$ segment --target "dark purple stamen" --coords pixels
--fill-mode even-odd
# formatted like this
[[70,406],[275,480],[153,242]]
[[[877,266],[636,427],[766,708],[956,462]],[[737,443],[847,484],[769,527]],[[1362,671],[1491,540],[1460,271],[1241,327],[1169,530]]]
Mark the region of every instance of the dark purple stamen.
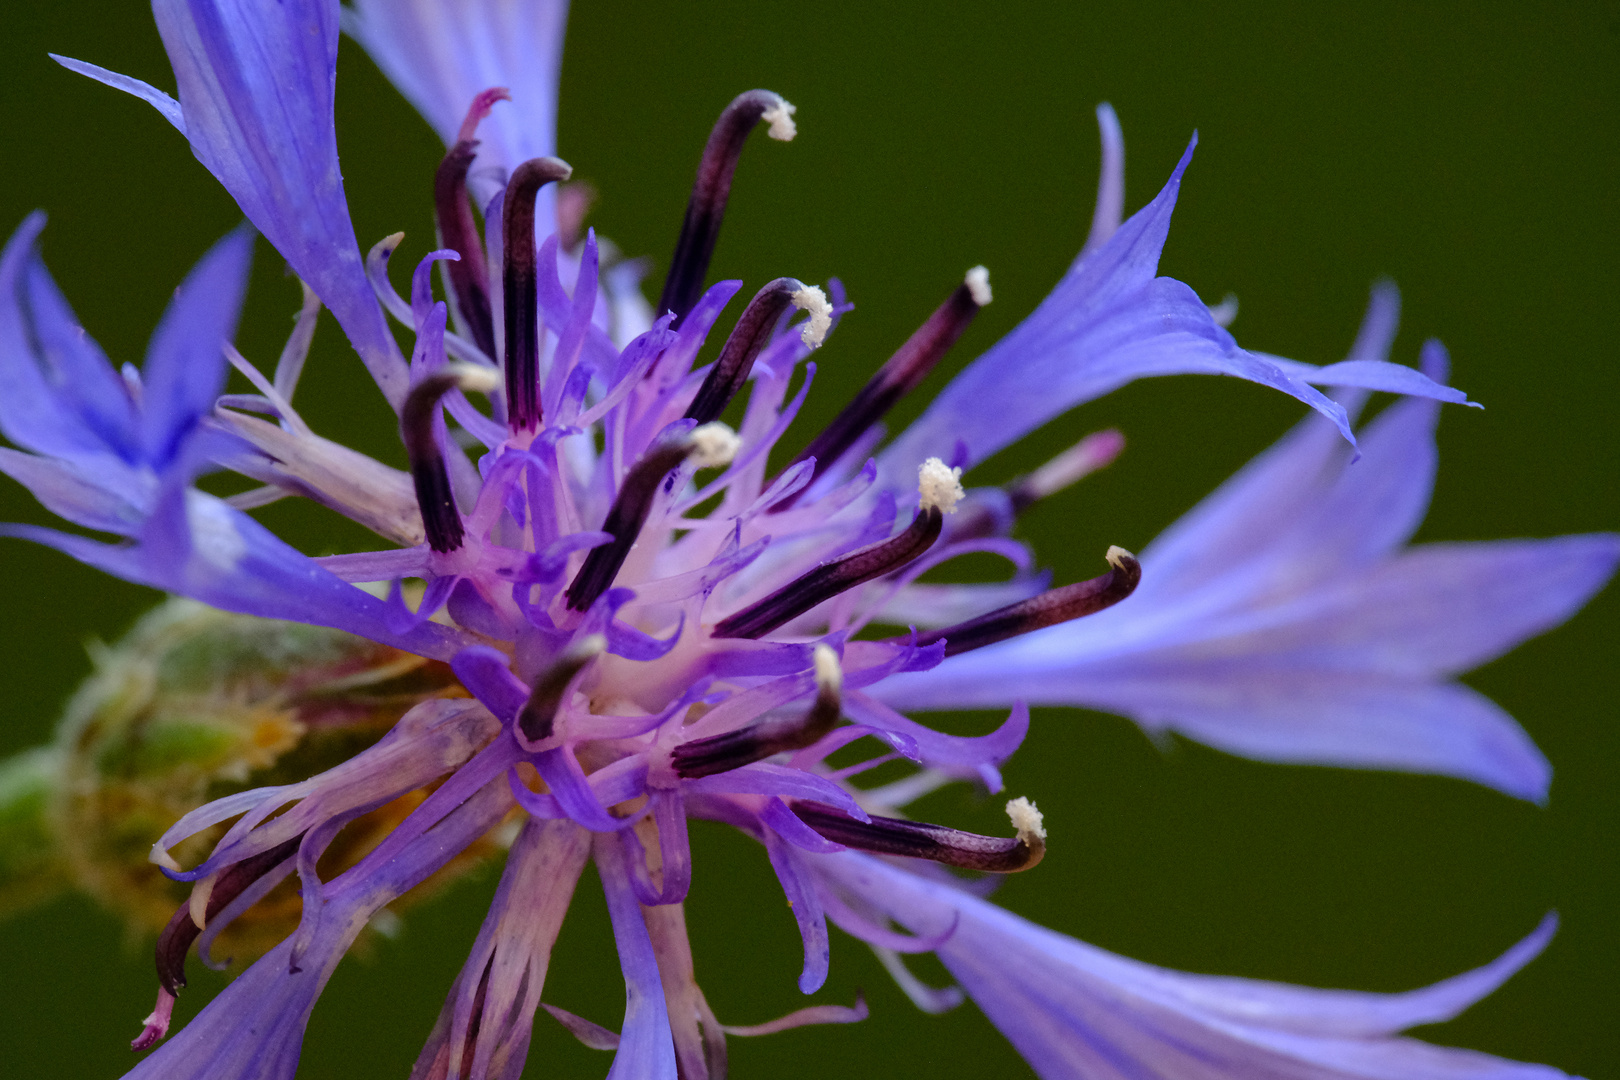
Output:
[[904,566],[925,552],[940,535],[943,518],[938,507],[927,507],[919,512],[910,526],[895,537],[817,566],[785,587],[714,625],[713,636],[717,638],[759,638],[839,593]]
[[[927,376],[970,324],[981,307],[978,292],[966,282],[953,291],[950,296],[863,387],[833,421],[790,463],[790,467],[810,458],[816,459],[812,479],[821,476],[877,421]],[[796,501],[796,495],[780,502],[775,509],[786,510]]]
[[701,425],[717,420],[747,379],[758,356],[768,342],[779,319],[792,303],[792,298],[807,288],[800,280],[785,277],[776,279],[762,288],[750,302],[735,326],[685,416]]
[[455,296],[460,317],[475,343],[490,358],[496,356],[488,277],[484,253],[467,193],[466,176],[477,152],[477,142],[473,137],[476,127],[497,101],[511,99],[506,88],[493,88],[476,96],[463,123],[458,141],[451,147],[437,169],[434,186],[435,210],[443,246],[458,252],[460,261],[447,260],[445,269]]
[[[210,920],[251,885],[295,853],[302,839],[302,834],[266,851],[242,860],[223,870],[215,881],[206,905],[205,921]],[[173,996],[186,986],[185,959],[190,946],[202,932],[193,919],[189,903],[182,903],[158,938],[155,954],[156,968],[162,986]]]
[[688,440],[683,437],[653,447],[630,469],[601,528],[614,537],[611,542],[591,550],[566,593],[568,607],[576,611],[586,611],[612,583],[644,525],[664,478],[685,460],[692,448]]
[[481,1028],[490,977],[495,957],[492,953],[482,974],[474,997],[463,1043],[461,1059],[458,1069],[459,1076],[458,1080],[470,1080],[473,1069],[477,1041]]
[[818,834],[835,843],[868,852],[924,859],[959,868],[995,873],[1011,873],[1031,868],[1043,858],[1046,845],[1033,834],[1016,838],[989,837],[925,823],[875,816],[862,823],[833,807],[820,803],[795,800],[790,805],[794,813]]
[[677,328],[700,296],[720,230],[737,162],[750,132],[766,112],[787,107],[781,96],[767,90],[754,90],[739,95],[725,108],[711,133],[702,156],[680,234],[657,308],[657,312],[673,311]]
[[537,254],[534,236],[535,202],[540,188],[546,183],[569,179],[572,167],[554,156],[527,160],[513,172],[506,189],[502,219],[502,232],[504,244],[503,287],[505,342],[505,368],[508,422],[512,432],[537,431],[541,422],[538,363],[539,357],[537,276]]
[[602,652],[603,640],[598,637],[588,637],[571,649],[540,675],[517,719],[518,728],[530,742],[537,742],[549,737],[553,732],[556,714],[563,702],[565,692],[575,675]]
[[1108,554],[1112,569],[1105,575],[1052,590],[955,625],[918,635],[915,644],[922,647],[944,639],[946,657],[952,656],[1042,628],[1096,613],[1122,601],[1133,592],[1141,578],[1141,568],[1135,557],[1119,548],[1111,548]]
[[837,681],[820,685],[815,702],[801,715],[778,718],[765,718],[739,729],[685,743],[674,749],[671,757],[677,773],[681,778],[692,779],[730,771],[782,752],[808,747],[830,732],[836,724],[842,712],[842,701]]
[[435,423],[441,398],[460,383],[455,372],[442,369],[426,377],[409,392],[401,412],[401,436],[409,458],[412,477],[427,540],[432,551],[443,553],[458,550],[465,540],[461,516],[455,503],[446,465],[437,440]]

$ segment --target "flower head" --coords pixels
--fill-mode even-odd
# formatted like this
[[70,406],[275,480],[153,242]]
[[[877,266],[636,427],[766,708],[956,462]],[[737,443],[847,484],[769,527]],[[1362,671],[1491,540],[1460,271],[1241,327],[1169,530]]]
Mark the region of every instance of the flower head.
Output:
[[[613,1076],[714,1075],[725,1035],[697,985],[680,905],[692,880],[688,819],[731,824],[762,842],[803,937],[802,991],[819,990],[829,966],[828,919],[884,951],[933,949],[1044,1075],[1068,1075],[1102,1045],[1125,1072],[1198,1062],[1212,1074],[1367,1076],[1442,1066],[1470,1076],[1500,1064],[1387,1037],[1476,997],[1539,949],[1544,932],[1487,970],[1412,998],[1338,997],[1147,970],[1016,922],[924,864],[999,874],[1030,869],[1047,854],[1046,824],[1026,797],[1007,803],[1013,837],[978,835],[902,815],[915,795],[953,779],[1001,790],[999,767],[1022,741],[1042,644],[1133,612],[1154,587],[1130,552],[1110,547],[1100,576],[1046,590],[1008,530],[1019,511],[1111,459],[1118,439],[1094,436],[1022,482],[964,491],[963,473],[1035,427],[1138,377],[1179,373],[1230,374],[1293,395],[1326,419],[1322,447],[1355,446],[1352,412],[1316,384],[1414,395],[1397,418],[1466,400],[1432,363],[1427,374],[1365,354],[1323,369],[1244,351],[1189,288],[1156,272],[1188,153],[1152,203],[1123,221],[1122,146],[1111,110],[1099,110],[1107,154],[1090,240],[1049,299],[938,395],[919,420],[874,454],[886,413],[922,384],[991,295],[987,270],[976,265],[802,455],[774,466],[770,456],[812,388],[814,361],[850,307],[841,285],[780,277],[755,290],[722,343],[708,338],[742,283],[706,281],[740,155],[754,127],[791,139],[796,109],[773,92],[748,90],[723,109],[704,149],[661,299],[650,319],[629,280],[603,271],[604,245],[567,227],[552,192],[572,171],[550,145],[562,8],[556,4],[357,3],[347,24],[447,142],[432,193],[444,246],[419,263],[401,297],[387,274],[397,235],[359,254],[339,177],[331,108],[338,5],[162,0],[155,7],[180,99],[75,61],[71,66],[156,104],[309,287],[304,320],[273,374],[224,349],[244,272],[199,271],[183,381],[149,374],[150,400],[95,353],[48,348],[72,326],[34,251],[35,224],[17,234],[0,264],[8,376],[41,385],[27,413],[0,409],[0,428],[24,449],[0,463],[70,521],[123,537],[116,545],[44,529],[12,529],[114,573],[241,613],[327,626],[448,664],[472,698],[422,702],[374,745],[313,778],[234,794],[188,812],[157,840],[152,859],[194,890],[158,941],[160,994],[139,1045],[164,1038],[190,943],[239,917],[276,882],[297,873],[301,924],[136,1070],[153,1076],[291,1076],[303,1027],[332,970],[370,919],[511,817],[521,821],[494,904],[417,1065],[420,1077],[511,1076],[522,1068],[556,933],[588,860],[602,879],[629,998],[620,1032],[547,1007],[585,1042],[616,1047]],[[312,431],[293,403],[317,299],[333,311],[397,416],[410,471],[394,470]],[[244,511],[283,494],[304,495],[363,524],[393,546],[311,560],[285,545]],[[1010,715],[981,737],[943,735],[896,710],[938,703],[963,670]],[[320,859],[351,821],[419,791],[422,801],[353,866],[322,877]],[[1346,756],[1310,731],[1245,747],[1242,718],[1181,728],[1261,756],[1334,761]],[[1613,569],[1614,540],[1598,539],[1547,616],[1492,631],[1502,644],[1564,615]],[[957,557],[988,551],[1020,571],[1010,585],[919,586],[918,576]],[[1534,793],[1520,757],[1492,773],[1442,737],[1423,765]],[[1282,543],[1221,593],[1225,613],[1271,603]],[[1219,621],[1175,608],[1136,633],[1163,653]],[[1047,959],[1030,1008],[990,970],[1007,950]],[[195,478],[225,467],[264,485],[230,501],[198,491]],[[99,482],[74,470],[85,453],[118,459],[145,487]],[[170,855],[180,840],[231,821],[221,840],[189,869]],[[918,766],[910,781],[863,789],[852,778],[893,759]],[[156,436],[118,441],[132,422],[104,402],[157,411]],[[1364,763],[1411,765],[1396,738],[1363,739]],[[1168,669],[1195,687],[1232,680],[1172,654]],[[216,400],[228,358],[258,391]],[[1362,472],[1378,483],[1408,462],[1379,460],[1370,437]],[[1345,525],[1364,549],[1394,527],[1382,519]],[[857,741],[877,755],[836,769],[828,757]],[[245,239],[227,240],[215,259],[245,266]],[[821,1007],[775,1025],[856,1017]],[[414,337],[408,360],[387,329],[390,315]],[[1124,697],[1110,705],[1159,723],[1162,716]],[[1233,1019],[1258,1000],[1276,1007],[1251,1023]],[[1282,664],[1289,650],[1261,641],[1252,650]]]

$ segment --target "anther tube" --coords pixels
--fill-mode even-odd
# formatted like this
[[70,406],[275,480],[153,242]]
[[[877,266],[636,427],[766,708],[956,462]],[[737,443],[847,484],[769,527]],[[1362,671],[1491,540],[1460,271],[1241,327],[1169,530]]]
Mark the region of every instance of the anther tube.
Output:
[[[980,295],[971,285],[963,282],[883,366],[838,415],[789,465],[815,458],[813,479],[823,474],[876,422],[930,373],[981,310]],[[795,500],[791,498],[778,505],[777,510],[787,509]]]
[[761,118],[769,111],[791,107],[777,94],[764,90],[754,90],[738,95],[721,114],[704,149],[681,230],[656,312],[674,311],[677,327],[699,298],[722,223],[736,166],[747,137]]
[[816,567],[780,590],[716,624],[712,635],[717,638],[759,638],[839,593],[908,564],[926,551],[938,537],[944,521],[938,507],[928,507],[921,510],[906,530],[892,538]]
[[763,287],[749,303],[730,335],[688,410],[686,416],[701,425],[716,420],[744,384],[759,354],[768,342],[777,321],[793,301],[793,297],[805,290],[804,284],[795,278],[777,278]]
[[915,641],[918,646],[929,645],[944,639],[945,655],[949,657],[1043,628],[1092,614],[1112,606],[1128,597],[1140,582],[1141,568],[1134,556],[1117,547],[1109,549],[1108,560],[1112,566],[1109,573],[1089,580],[1054,589],[958,624],[919,635]]
[[601,528],[614,537],[612,541],[590,551],[566,593],[568,608],[585,612],[612,583],[644,525],[664,477],[683,462],[693,449],[689,439],[682,438],[652,449],[631,468]]
[[512,432],[535,431],[541,424],[538,365],[539,358],[537,276],[537,252],[534,236],[535,202],[540,188],[546,183],[569,179],[572,168],[560,159],[549,157],[527,160],[514,171],[508,183],[503,206],[502,226],[504,243],[503,276],[505,367],[508,420]]
[[864,851],[924,859],[959,868],[994,873],[1016,872],[1034,867],[1044,855],[1045,843],[1033,834],[1010,838],[990,837],[920,822],[874,816],[867,822],[860,822],[833,807],[818,803],[794,800],[789,807],[809,827],[831,842]]
[[468,197],[466,177],[477,152],[478,143],[473,137],[476,127],[497,101],[510,99],[505,88],[493,88],[476,96],[463,123],[459,139],[449,150],[436,171],[434,186],[435,209],[442,245],[459,253],[460,261],[447,261],[445,270],[457,300],[457,307],[470,335],[487,357],[495,358],[495,347],[487,270],[483,249]]

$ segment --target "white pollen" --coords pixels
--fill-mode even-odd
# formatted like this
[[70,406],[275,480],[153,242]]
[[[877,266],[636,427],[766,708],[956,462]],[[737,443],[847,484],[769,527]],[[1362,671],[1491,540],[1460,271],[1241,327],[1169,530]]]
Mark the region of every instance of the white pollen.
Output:
[[992,297],[988,271],[982,264],[968,270],[964,278],[964,283],[969,290],[971,298],[976,305],[981,308],[991,303]]
[[769,137],[781,141],[790,141],[796,136],[796,124],[792,118],[796,110],[795,106],[782,99],[778,99],[778,103],[762,113],[761,118],[769,124],[768,133]]
[[446,370],[455,376],[459,388],[465,392],[489,393],[499,388],[502,383],[502,376],[499,370],[493,367],[457,361],[452,361],[446,365]]
[[1019,837],[1028,843],[1031,838],[1044,841],[1047,835],[1043,822],[1043,816],[1034,803],[1025,797],[1019,797],[1006,803],[1006,811]]
[[841,693],[843,677],[841,666],[835,650],[824,644],[819,644],[814,647],[813,658],[816,684],[819,692]]
[[812,348],[817,348],[822,344],[831,324],[832,309],[823,290],[815,286],[806,286],[792,294],[790,300],[794,306],[807,312],[810,317],[801,330],[801,338],[804,343]]
[[947,467],[939,457],[929,457],[919,468],[919,483],[920,509],[938,508],[942,514],[950,514],[955,512],[959,501],[965,497],[965,492],[959,481],[962,469]]
[[690,435],[692,450],[690,459],[698,469],[718,468],[730,465],[742,443],[739,437],[727,424],[716,421],[698,427]]
[[1122,564],[1124,559],[1135,559],[1134,554],[1118,546],[1111,545],[1104,556],[1109,564],[1117,568],[1123,568]]

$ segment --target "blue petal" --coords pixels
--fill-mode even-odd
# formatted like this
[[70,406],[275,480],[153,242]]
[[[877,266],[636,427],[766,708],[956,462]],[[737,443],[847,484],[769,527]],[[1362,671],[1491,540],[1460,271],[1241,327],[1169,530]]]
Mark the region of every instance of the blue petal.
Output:
[[1126,959],[1033,924],[942,882],[928,880],[868,857],[849,853],[804,857],[826,880],[918,934],[934,934],[955,920],[956,930],[935,950],[949,971],[1042,1077],[1080,1076],[1222,1080],[1273,1077],[1307,1080],[1550,1080],[1566,1077],[1560,1071],[1394,1036],[1407,1027],[1449,1019],[1492,991],[1543,949],[1557,925],[1552,917],[1495,961],[1455,978],[1407,993],[1387,994],[1315,989],[1254,980],[1186,974]]
[[977,463],[1067,410],[1142,377],[1186,373],[1226,374],[1265,384],[1304,401],[1336,424],[1346,439],[1353,440],[1344,409],[1272,363],[1239,348],[1188,286],[1155,274],[1183,174],[1194,148],[1190,145],[1166,186],[1153,201],[1123,224],[1104,245],[1076,263],[1032,315],[963,371],[879,458],[887,479],[895,485],[929,455],[948,459],[959,440],[966,447],[970,463]]
[[22,223],[0,256],[0,430],[18,446],[59,457],[101,457],[111,453],[132,464],[139,460],[135,436],[135,415],[130,393],[101,350],[78,323],[35,250],[35,242],[46,218],[37,211]]
[[119,460],[110,458],[89,464],[27,454],[0,447],[0,470],[24,485],[52,513],[83,527],[128,536],[137,533],[146,516],[148,502],[156,487],[150,476],[129,468]]
[[114,72],[93,64],[52,53],[48,56],[66,69],[137,97],[151,105],[183,135],[186,131],[181,105],[173,97],[141,80]]
[[141,424],[145,460],[160,468],[173,458],[179,443],[200,418],[210,413],[227,377],[223,347],[233,339],[251,263],[254,233],[244,225],[229,233],[210,250],[184,280],[153,335],[142,375],[144,387]]
[[387,398],[398,407],[407,389],[405,367],[366,277],[346,204],[338,160],[333,113],[338,6],[335,0],[284,0],[273,5],[242,0],[154,0],[154,14],[176,75],[185,131],[196,156],[232,194],[248,218],[316,292],[340,322]]
[[458,631],[430,622],[398,630],[387,602],[342,581],[274,536],[254,520],[220,500],[197,491],[169,490],[142,528],[137,544],[118,547],[40,527],[16,525],[0,526],[0,533],[40,542],[123,579],[179,594],[225,610],[341,629],[424,656],[447,660],[471,641]]
[[[1313,418],[1301,424],[1148,546],[1142,555],[1143,581],[1135,594],[1112,610],[950,659],[932,673],[889,678],[872,693],[899,708],[997,707],[1019,700],[1097,708],[1129,716],[1151,730],[1173,730],[1222,749],[1263,760],[1428,772],[1465,778],[1532,801],[1545,799],[1551,770],[1528,736],[1505,712],[1473,692],[1445,681],[1568,619],[1611,577],[1620,559],[1620,537],[1605,534],[1538,541],[1432,545],[1401,551],[1427,507],[1436,465],[1433,431],[1438,403],[1411,397],[1386,409],[1363,433],[1361,459],[1353,462],[1331,426]],[[1375,301],[1354,356],[1383,350],[1393,329],[1393,293]],[[1444,356],[1436,346],[1425,352],[1425,371],[1443,380]]]
[[[483,204],[514,166],[532,158],[554,154],[558,83],[567,0],[475,0],[448,4],[438,0],[358,0],[343,12],[343,29],[360,43],[386,75],[449,146],[456,142],[461,124],[475,96],[486,89],[506,87],[512,100],[498,104],[478,128],[479,152],[468,178]],[[537,234],[544,238],[553,231],[549,188],[537,211]]]

